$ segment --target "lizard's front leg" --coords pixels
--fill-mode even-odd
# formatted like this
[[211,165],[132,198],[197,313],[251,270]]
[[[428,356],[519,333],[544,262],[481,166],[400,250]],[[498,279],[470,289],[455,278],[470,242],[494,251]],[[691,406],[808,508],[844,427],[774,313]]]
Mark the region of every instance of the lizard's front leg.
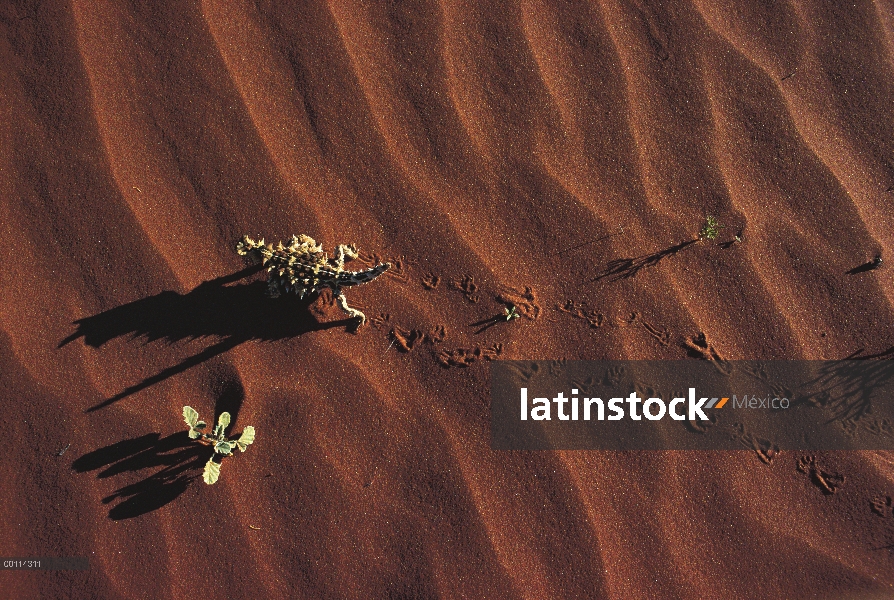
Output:
[[343,270],[345,261],[348,260],[352,260],[358,258],[357,250],[351,245],[346,245],[342,244],[337,246],[336,251],[336,258],[335,260],[338,273]]

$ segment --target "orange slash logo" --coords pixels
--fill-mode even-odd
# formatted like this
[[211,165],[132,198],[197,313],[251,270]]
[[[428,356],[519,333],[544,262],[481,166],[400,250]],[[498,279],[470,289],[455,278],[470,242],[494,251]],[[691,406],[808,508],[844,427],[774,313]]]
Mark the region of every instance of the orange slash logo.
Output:
[[705,407],[709,409],[712,408],[719,409],[723,407],[729,399],[726,397],[718,399],[717,397],[711,399],[710,403]]

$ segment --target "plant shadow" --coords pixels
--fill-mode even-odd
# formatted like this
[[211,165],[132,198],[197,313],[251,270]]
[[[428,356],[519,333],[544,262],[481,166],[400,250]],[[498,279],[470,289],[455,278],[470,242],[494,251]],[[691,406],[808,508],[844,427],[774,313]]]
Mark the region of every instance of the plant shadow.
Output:
[[694,239],[685,241],[655,253],[633,258],[622,258],[611,261],[606,265],[605,269],[589,281],[594,282],[607,278],[611,281],[616,281],[623,279],[631,278],[637,275],[642,269],[656,265],[666,257],[674,255],[696,243],[699,241]]
[[261,281],[237,285],[228,285],[263,270],[259,264],[201,284],[186,294],[166,291],[75,321],[76,331],[59,343],[60,348],[81,337],[88,346],[98,348],[118,337],[144,338],[149,342],[163,339],[171,343],[208,337],[219,338],[203,350],[87,409],[91,412],[107,406],[226,352],[249,340],[273,341],[298,336],[308,332],[357,324],[356,318],[320,323],[308,309],[318,293],[302,300],[290,295],[275,299],[265,297],[266,283]]
[[[828,422],[836,421],[852,425],[865,418],[873,418],[872,400],[887,397],[886,391],[894,384],[894,361],[890,358],[894,351],[894,346],[876,354],[864,355],[861,349],[841,360],[825,364],[818,370],[813,379],[806,383],[810,392],[793,403],[794,405],[807,403],[825,408],[832,413]],[[886,430],[892,426],[888,422]]]
[[850,275],[854,275],[867,272],[873,271],[879,268],[882,264],[880,256],[876,256],[875,258],[868,261],[862,264],[847,271],[846,274]]
[[480,327],[474,333],[477,335],[501,323],[507,322],[506,315],[504,314],[497,314],[489,318],[470,324],[473,327]]
[[213,453],[212,449],[190,440],[185,430],[162,438],[158,432],[112,444],[84,455],[74,461],[72,467],[76,472],[83,473],[106,467],[96,476],[101,479],[127,472],[162,467],[160,471],[137,483],[122,487],[103,499],[104,505],[119,500],[110,510],[108,515],[111,520],[121,520],[136,517],[162,507],[175,499],[198,477],[204,465]]

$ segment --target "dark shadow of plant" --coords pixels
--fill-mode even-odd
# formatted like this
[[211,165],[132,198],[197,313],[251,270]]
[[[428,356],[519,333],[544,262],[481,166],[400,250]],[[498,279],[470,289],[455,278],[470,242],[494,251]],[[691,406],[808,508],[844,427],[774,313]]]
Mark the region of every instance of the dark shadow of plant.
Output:
[[851,269],[845,273],[849,275],[854,275],[875,270],[881,267],[882,263],[881,255],[879,254],[872,259],[865,263]]
[[185,430],[162,438],[158,432],[116,443],[86,454],[74,461],[72,468],[77,472],[82,473],[104,468],[96,477],[102,479],[125,473],[157,468],[161,469],[140,482],[122,487],[103,499],[104,505],[118,501],[109,511],[109,518],[115,520],[132,518],[155,510],[169,503],[186,490],[193,480],[200,477],[202,468],[213,452],[211,448],[197,444],[190,440]]
[[[823,408],[831,413],[829,422],[839,422],[854,427],[858,421],[872,415],[872,400],[884,398],[894,382],[894,361],[887,358],[894,349],[890,349],[875,355],[862,355],[862,351],[855,352],[842,361],[823,363],[812,379],[803,384],[809,392],[794,404],[806,403]],[[887,428],[894,427],[894,423],[889,423]]]
[[615,281],[634,277],[644,268],[655,266],[660,262],[667,257],[672,256],[698,242],[699,241],[694,239],[685,241],[655,253],[633,258],[623,258],[614,260],[608,263],[603,271],[591,280],[591,282],[601,280],[607,278],[611,281]]

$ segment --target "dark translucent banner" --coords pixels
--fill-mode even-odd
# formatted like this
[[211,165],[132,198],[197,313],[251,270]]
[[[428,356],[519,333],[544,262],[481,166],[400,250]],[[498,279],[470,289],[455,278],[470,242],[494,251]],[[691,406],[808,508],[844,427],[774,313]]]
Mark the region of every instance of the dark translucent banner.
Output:
[[663,450],[697,449],[712,450],[753,449],[770,457],[780,450],[893,450],[894,442],[894,361],[881,360],[813,361],[682,361],[496,361],[491,363],[492,419],[492,448],[524,450],[544,449]]

